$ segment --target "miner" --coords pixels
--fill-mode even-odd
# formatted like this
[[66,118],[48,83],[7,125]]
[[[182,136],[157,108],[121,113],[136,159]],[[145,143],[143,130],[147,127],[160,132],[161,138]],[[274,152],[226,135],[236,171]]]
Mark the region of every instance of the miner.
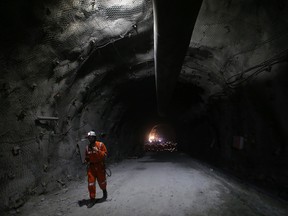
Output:
[[85,161],[87,164],[88,187],[90,197],[90,201],[86,207],[91,208],[96,202],[96,182],[97,180],[99,186],[102,190],[103,191],[103,195],[102,200],[106,200],[107,198],[107,192],[106,188],[107,184],[106,179],[105,162],[105,158],[107,157],[107,151],[106,147],[103,142],[100,142],[96,140],[96,134],[94,131],[90,131],[89,133],[88,131],[87,137],[89,141],[89,145],[86,146],[85,157]]

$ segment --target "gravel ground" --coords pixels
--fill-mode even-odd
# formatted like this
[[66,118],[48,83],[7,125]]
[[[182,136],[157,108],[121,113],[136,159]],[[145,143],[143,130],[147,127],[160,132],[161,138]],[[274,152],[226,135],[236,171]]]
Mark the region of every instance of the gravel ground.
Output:
[[[108,180],[108,201],[99,203],[89,209],[85,205],[80,206],[79,201],[88,199],[87,180],[73,181],[66,189],[37,197],[33,197],[21,208],[16,212],[11,211],[10,214],[33,216],[39,215],[56,216],[68,215],[73,216],[96,215],[136,215],[143,216],[154,215],[166,216],[173,215],[200,216],[205,215],[238,216],[253,216],[257,215],[278,216],[288,216],[288,206],[286,201],[279,200],[264,194],[263,193],[244,184],[240,183],[202,163],[194,160],[190,157],[183,153],[176,152],[172,153],[164,152],[166,153],[150,153],[139,159],[128,159],[118,164],[111,165],[112,176]],[[102,191],[97,187],[98,192],[97,197],[102,197]]]

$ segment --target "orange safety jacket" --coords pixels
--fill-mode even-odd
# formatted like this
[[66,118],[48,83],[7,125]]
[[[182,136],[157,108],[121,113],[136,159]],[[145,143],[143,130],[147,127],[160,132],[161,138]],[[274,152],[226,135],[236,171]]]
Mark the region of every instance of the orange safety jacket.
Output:
[[104,160],[107,155],[107,151],[106,147],[103,142],[96,141],[94,146],[91,149],[88,144],[86,147],[85,157],[85,161],[91,163],[91,164],[95,164],[99,163],[104,162]]

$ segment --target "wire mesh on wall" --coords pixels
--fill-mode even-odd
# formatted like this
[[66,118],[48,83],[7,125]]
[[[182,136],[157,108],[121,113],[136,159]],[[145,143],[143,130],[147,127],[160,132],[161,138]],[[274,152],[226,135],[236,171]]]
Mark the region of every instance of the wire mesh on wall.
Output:
[[[0,177],[1,181],[0,186],[1,201],[0,208],[16,208],[22,204],[23,196],[35,193],[42,193],[51,179],[46,177],[51,172],[56,172],[51,168],[55,156],[62,160],[63,169],[66,160],[69,167],[69,159],[77,145],[65,138],[70,133],[76,134],[85,124],[73,128],[72,122],[78,116],[77,91],[67,93],[65,98],[61,97],[67,89],[65,82],[73,77],[89,57],[94,50],[129,36],[137,30],[138,25],[148,22],[151,29],[152,5],[151,0],[134,1],[130,0],[115,0],[111,1],[93,0],[64,0],[56,2],[42,1],[31,3],[30,11],[40,25],[34,26],[24,19],[20,22],[27,27],[20,42],[14,40],[8,48],[9,52],[1,53],[0,58],[1,65],[0,90],[1,94],[0,109],[0,153]],[[84,77],[74,88],[80,89],[89,82]],[[58,120],[38,120],[38,116],[54,117],[60,115]],[[67,104],[60,108],[59,103]]]

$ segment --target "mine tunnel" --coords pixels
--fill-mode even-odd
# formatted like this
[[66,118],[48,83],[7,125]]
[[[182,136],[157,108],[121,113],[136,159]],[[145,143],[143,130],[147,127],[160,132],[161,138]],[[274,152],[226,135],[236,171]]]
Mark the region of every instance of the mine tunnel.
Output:
[[[16,0],[2,3],[0,59],[1,64],[0,83],[1,102],[0,109],[0,156],[1,176],[0,191],[1,197],[0,208],[3,213],[18,214],[29,199],[62,190],[70,184],[85,179],[86,170],[80,159],[79,146],[88,131],[94,130],[99,140],[108,148],[107,164],[112,166],[126,160],[140,160],[140,163],[149,165],[154,161],[178,163],[174,155],[181,158],[182,152],[189,157],[221,171],[285,202],[288,198],[288,84],[288,30],[288,3],[283,0],[242,1],[238,0],[202,0],[171,2],[156,0],[61,0],[57,1],[39,0],[23,1]],[[177,152],[146,152],[144,148],[153,130],[157,136],[177,145]],[[146,169],[135,166],[135,172]],[[260,210],[258,215],[271,215]],[[125,211],[117,215],[130,215]],[[156,213],[151,210],[151,215],[162,215]],[[202,212],[196,215],[210,215]],[[145,157],[151,157],[152,162]],[[191,215],[187,213],[177,215]],[[276,215],[282,215],[280,211]]]

